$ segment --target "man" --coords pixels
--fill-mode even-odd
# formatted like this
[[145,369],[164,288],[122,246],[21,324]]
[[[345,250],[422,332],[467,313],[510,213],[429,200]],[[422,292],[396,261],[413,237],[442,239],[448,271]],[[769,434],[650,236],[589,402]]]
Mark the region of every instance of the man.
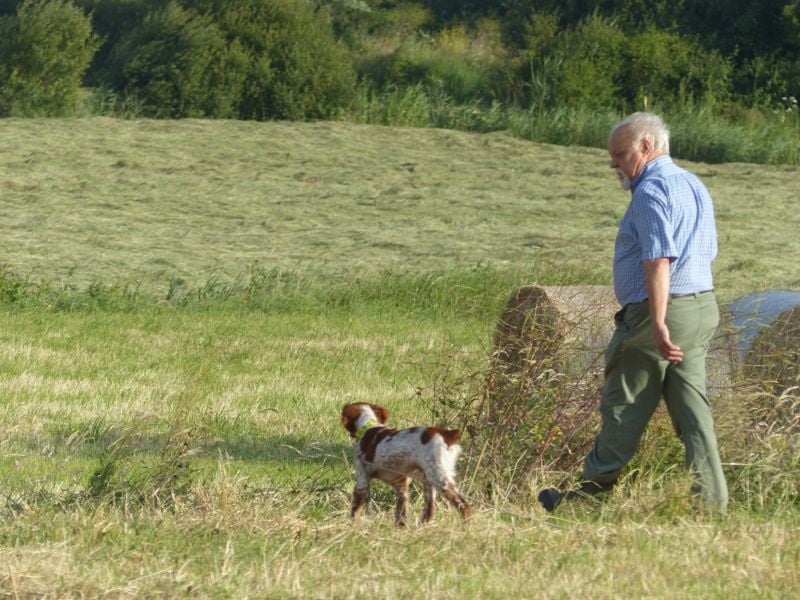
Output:
[[563,493],[551,487],[539,493],[539,501],[550,512],[561,502],[610,490],[636,450],[645,429],[662,396],[686,452],[686,465],[696,477],[693,492],[700,495],[711,508],[724,512],[728,498],[706,388],[706,359],[709,343],[719,323],[719,310],[713,292],[711,264],[718,251],[712,199],[700,179],[674,164],[669,155],[669,130],[659,116],[648,113],[634,113],[615,126],[609,137],[608,151],[622,187],[633,195],[621,222],[615,244],[613,271],[615,294],[622,308],[615,317],[616,330],[605,352],[605,379],[600,407],[601,428],[593,448],[585,458],[581,488]]

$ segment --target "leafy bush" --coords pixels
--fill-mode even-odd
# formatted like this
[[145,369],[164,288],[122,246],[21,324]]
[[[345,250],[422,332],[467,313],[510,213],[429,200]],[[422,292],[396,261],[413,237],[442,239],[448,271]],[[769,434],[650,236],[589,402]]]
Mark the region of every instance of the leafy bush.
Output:
[[623,52],[626,41],[625,36],[612,21],[593,15],[573,29],[566,32],[558,37],[556,53],[561,59],[560,72],[555,84],[556,94],[562,104],[572,106],[597,107],[618,107],[621,94],[621,78],[626,69],[623,59]]
[[707,104],[716,103],[726,100],[730,92],[731,67],[729,62],[715,52],[702,49],[698,44],[676,34],[651,29],[630,39],[625,50],[625,61],[628,66],[625,72],[624,87],[629,106],[643,106],[646,98],[654,100],[661,106],[666,107],[678,105],[687,101],[703,101]]
[[136,97],[142,105],[142,111],[146,116],[161,117],[235,117],[235,109],[244,80],[243,67],[245,57],[237,45],[228,45],[220,29],[208,18],[183,8],[174,0],[162,8],[148,14],[141,25],[129,33],[113,51],[112,63],[121,75],[120,87],[126,96]]
[[0,89],[0,116],[57,116],[72,115],[77,105],[82,78],[98,45],[88,17],[66,0],[25,0],[18,8],[16,15],[0,17]]
[[336,115],[351,101],[355,85],[355,76],[350,55],[346,47],[335,39],[330,16],[325,10],[316,10],[309,1],[275,0],[256,3],[245,0],[229,1],[217,0],[209,3],[212,14],[229,39],[240,45],[247,59],[244,83],[237,111],[241,119],[295,119],[324,118]]
[[526,34],[525,49],[518,74],[527,92],[525,99],[529,106],[535,106],[540,110],[549,107],[559,106],[614,107],[619,104],[621,76],[623,72],[622,53],[626,37],[611,21],[594,15],[571,29],[560,31],[555,16],[536,16],[530,21]]
[[86,15],[90,15],[93,30],[100,39],[99,47],[93,58],[92,63],[86,75],[86,85],[94,87],[101,86],[109,86],[118,79],[117,74],[113,72],[110,57],[115,46],[135,28],[142,23],[147,14],[159,8],[163,8],[165,2],[161,0],[72,0],[74,4],[80,6]]
[[[109,41],[108,61],[95,67],[95,83],[106,90],[100,104],[109,99],[109,91],[117,95],[115,106],[123,106],[127,114],[134,105],[136,114],[157,117],[207,117],[257,119],[309,119],[334,117],[352,100],[355,78],[350,52],[334,37],[330,15],[310,1],[270,0],[266,2],[207,0],[173,0],[165,5],[154,0],[132,0],[121,3],[114,0],[85,0],[85,4],[98,7],[95,19]],[[128,32],[120,32],[118,19],[128,21]]]
[[627,111],[643,108],[648,98],[663,109],[677,106],[688,101],[701,101],[707,104],[725,101],[730,94],[731,64],[715,52],[705,50],[695,42],[675,34],[657,30],[650,30],[628,37],[613,19],[592,15],[572,28],[560,30],[554,16],[538,16],[531,20],[528,28],[525,58],[519,73],[529,91],[530,104],[542,107],[562,106],[612,109]]
[[443,29],[433,36],[415,31],[408,32],[403,28],[395,29],[373,40],[365,50],[365,55],[359,59],[357,68],[361,76],[381,88],[393,85],[401,87],[421,85],[431,93],[443,94],[457,103],[485,102],[505,96],[509,81],[513,79],[506,53],[501,41],[499,25],[492,20],[485,20],[469,29],[462,25]]

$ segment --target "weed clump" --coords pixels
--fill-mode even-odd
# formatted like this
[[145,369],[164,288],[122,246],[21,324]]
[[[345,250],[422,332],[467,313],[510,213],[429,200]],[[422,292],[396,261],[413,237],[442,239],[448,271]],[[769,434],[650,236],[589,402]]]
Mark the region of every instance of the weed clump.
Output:
[[554,287],[524,286],[511,295],[497,324],[492,355],[477,392],[466,399],[463,394],[440,399],[439,406],[442,411],[452,411],[470,435],[466,453],[469,471],[482,474],[482,485],[499,481],[522,485],[539,472],[560,473],[564,479],[573,475],[592,442],[597,426],[596,408],[600,397],[603,346],[610,330],[616,305],[610,290],[602,286],[572,286]]
[[199,451],[196,445],[197,430],[191,429],[171,431],[165,439],[157,459],[152,464],[130,461],[130,454],[136,450],[131,446],[133,439],[129,436],[123,436],[112,443],[104,453],[97,468],[90,475],[84,496],[94,501],[105,502],[126,507],[140,506],[158,509],[170,508],[174,505],[177,498],[187,494],[191,488],[193,470],[191,460]]

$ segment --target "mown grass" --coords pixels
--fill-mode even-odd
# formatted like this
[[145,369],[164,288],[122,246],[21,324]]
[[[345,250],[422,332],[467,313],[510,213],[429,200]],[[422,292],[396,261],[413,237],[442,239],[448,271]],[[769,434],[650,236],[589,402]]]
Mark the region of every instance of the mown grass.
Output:
[[[323,123],[301,124],[209,121],[122,121],[102,118],[69,120],[8,120],[3,123],[0,212],[3,217],[0,251],[5,265],[22,276],[54,285],[122,284],[164,298],[214,283],[223,285],[247,274],[248,268],[333,278],[356,278],[380,272],[427,272],[482,265],[532,278],[545,274],[584,283],[608,283],[610,256],[617,225],[626,205],[602,150],[531,144],[501,133],[480,135],[456,132]],[[798,167],[729,164],[713,165],[685,163],[704,178],[716,199],[722,251],[716,264],[718,290],[729,298],[757,289],[798,285],[797,271],[781,257],[796,251],[798,218],[791,208]]]
[[[353,449],[337,417],[345,401],[375,401],[390,407],[395,426],[432,422],[442,401],[478,392],[489,361],[495,320],[509,293],[520,283],[607,283],[612,231],[624,205],[601,153],[524,144],[510,138],[323,124],[304,125],[185,122],[9,121],[6,150],[12,158],[0,169],[5,186],[1,241],[7,265],[0,283],[0,590],[5,597],[262,597],[357,598],[368,596],[562,597],[576,593],[602,597],[792,597],[798,592],[800,458],[794,424],[776,419],[774,401],[738,390],[718,426],[733,497],[728,518],[705,515],[689,503],[679,448],[660,414],[620,489],[603,504],[576,505],[550,518],[536,506],[535,492],[559,475],[537,470],[520,489],[470,476],[464,483],[477,514],[466,528],[445,505],[433,525],[393,528],[388,487],[376,483],[371,510],[356,526],[348,522]],[[715,192],[722,241],[716,276],[721,296],[731,298],[757,287],[796,285],[792,169],[734,165],[694,165]],[[366,208],[358,203],[388,177],[395,187]],[[270,168],[257,166],[278,147],[293,155]],[[136,161],[120,181],[108,165],[120,160]],[[326,185],[294,179],[298,169],[321,176]],[[304,238],[298,221],[318,230]],[[413,154],[416,167],[398,168]],[[266,222],[271,233],[254,234]]]

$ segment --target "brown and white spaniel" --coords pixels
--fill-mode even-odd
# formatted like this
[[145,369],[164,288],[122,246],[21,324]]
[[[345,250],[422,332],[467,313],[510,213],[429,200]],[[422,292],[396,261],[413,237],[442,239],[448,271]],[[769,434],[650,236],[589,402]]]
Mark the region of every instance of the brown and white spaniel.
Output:
[[371,479],[377,478],[393,486],[396,492],[395,523],[400,526],[405,525],[407,510],[409,480],[413,477],[423,482],[425,500],[422,521],[427,523],[434,515],[437,489],[450,503],[457,507],[463,520],[469,519],[472,507],[458,489],[455,482],[455,465],[462,448],[457,443],[461,437],[461,430],[449,430],[430,427],[416,427],[400,430],[387,427],[388,410],[377,405],[365,403],[350,403],[343,407],[341,416],[342,424],[355,441],[355,462],[356,482],[352,497],[351,516],[354,520],[369,496]]

